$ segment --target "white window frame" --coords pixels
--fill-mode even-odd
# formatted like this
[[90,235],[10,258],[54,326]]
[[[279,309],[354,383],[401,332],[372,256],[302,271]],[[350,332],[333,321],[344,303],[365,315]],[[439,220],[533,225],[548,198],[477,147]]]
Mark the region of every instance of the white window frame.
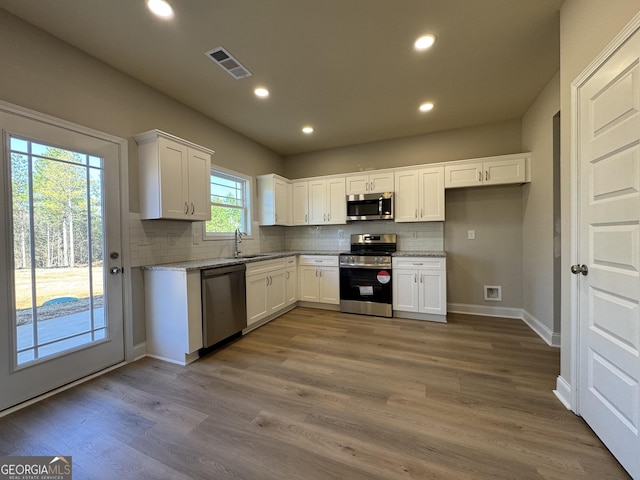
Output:
[[[210,174],[214,174],[218,173],[236,178],[240,180],[244,181],[245,193],[245,233],[247,234],[245,238],[251,238],[252,232],[252,204],[254,185],[253,177],[222,167],[217,166],[212,164],[210,170]],[[226,232],[222,233],[206,231],[206,222],[202,222],[202,237],[203,241],[229,240],[234,238],[235,232]]]

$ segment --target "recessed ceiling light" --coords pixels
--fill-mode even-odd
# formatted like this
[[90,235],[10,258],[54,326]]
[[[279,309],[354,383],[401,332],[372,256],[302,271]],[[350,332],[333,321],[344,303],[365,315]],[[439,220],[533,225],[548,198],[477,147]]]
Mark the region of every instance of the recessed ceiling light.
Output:
[[163,0],[146,0],[147,7],[157,16],[168,19],[174,17],[174,11],[171,5],[167,1]]
[[310,126],[306,126],[302,128],[302,132],[306,134],[310,134],[314,132],[314,128]]
[[417,50],[425,50],[429,48],[435,43],[436,38],[433,34],[429,34],[421,37],[417,39],[414,43],[414,48]]
[[433,110],[434,106],[435,105],[431,102],[427,102],[420,105],[419,110],[422,112],[427,112]]
[[262,98],[265,98],[269,96],[269,92],[266,88],[262,87],[259,87],[254,90],[255,95]]

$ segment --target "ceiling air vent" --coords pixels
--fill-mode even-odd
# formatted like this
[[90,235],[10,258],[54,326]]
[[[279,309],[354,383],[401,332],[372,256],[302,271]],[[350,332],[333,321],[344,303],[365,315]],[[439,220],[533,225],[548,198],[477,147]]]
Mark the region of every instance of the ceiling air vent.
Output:
[[227,51],[222,47],[218,47],[209,51],[205,52],[205,55],[220,66],[228,73],[236,79],[240,79],[251,76],[253,74],[246,68]]

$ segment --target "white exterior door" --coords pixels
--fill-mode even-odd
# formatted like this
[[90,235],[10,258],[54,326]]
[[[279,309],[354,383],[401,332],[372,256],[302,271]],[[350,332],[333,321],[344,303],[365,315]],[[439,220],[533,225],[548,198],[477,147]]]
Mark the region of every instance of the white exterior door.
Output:
[[577,87],[577,162],[579,184],[578,201],[578,263],[571,268],[578,281],[579,374],[578,383],[578,413],[583,417],[614,455],[634,478],[640,478],[640,194],[640,34],[636,32],[610,57]]
[[3,293],[0,297],[0,405],[2,410],[123,361],[124,357],[123,287],[121,248],[120,187],[121,152],[125,142],[97,138],[97,132],[83,133],[68,125],[63,125],[0,106],[0,127],[3,145],[0,155],[0,201],[6,208],[0,209],[0,221],[3,233],[0,237],[0,283]]

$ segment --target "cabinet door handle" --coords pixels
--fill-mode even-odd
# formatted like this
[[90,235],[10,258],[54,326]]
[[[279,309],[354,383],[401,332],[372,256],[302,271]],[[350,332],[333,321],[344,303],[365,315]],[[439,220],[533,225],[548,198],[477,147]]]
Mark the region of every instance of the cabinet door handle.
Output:
[[423,276],[425,275],[421,274],[420,277],[420,283],[423,283]]
[[485,172],[485,181],[488,181],[489,179],[489,172],[487,169]]
[[308,223],[308,214],[305,214],[305,223]]
[[287,280],[290,279],[290,272],[287,271],[286,274],[286,278]]
[[323,221],[327,222],[325,221],[327,221],[326,216],[326,214],[327,213],[323,214]]
[[318,276],[318,270],[316,267],[315,273],[316,279]]
[[185,212],[183,213],[188,214],[189,210],[189,207],[187,202],[185,200]]
[[417,283],[417,273],[414,273],[414,283]]
[[328,213],[327,216],[327,221],[330,221],[330,213]]
[[478,174],[478,181],[481,182],[482,182],[482,172],[479,171]]
[[195,206],[193,202],[191,204],[191,214],[192,216],[195,212]]
[[375,181],[372,181],[371,184],[371,191],[373,192],[375,188]]
[[319,275],[322,279],[323,275],[323,271],[322,269],[318,269],[320,270],[319,273],[321,275]]
[[418,209],[416,209],[415,212],[415,218],[418,218]]
[[420,211],[420,218],[424,217],[423,216],[423,208],[421,208]]

